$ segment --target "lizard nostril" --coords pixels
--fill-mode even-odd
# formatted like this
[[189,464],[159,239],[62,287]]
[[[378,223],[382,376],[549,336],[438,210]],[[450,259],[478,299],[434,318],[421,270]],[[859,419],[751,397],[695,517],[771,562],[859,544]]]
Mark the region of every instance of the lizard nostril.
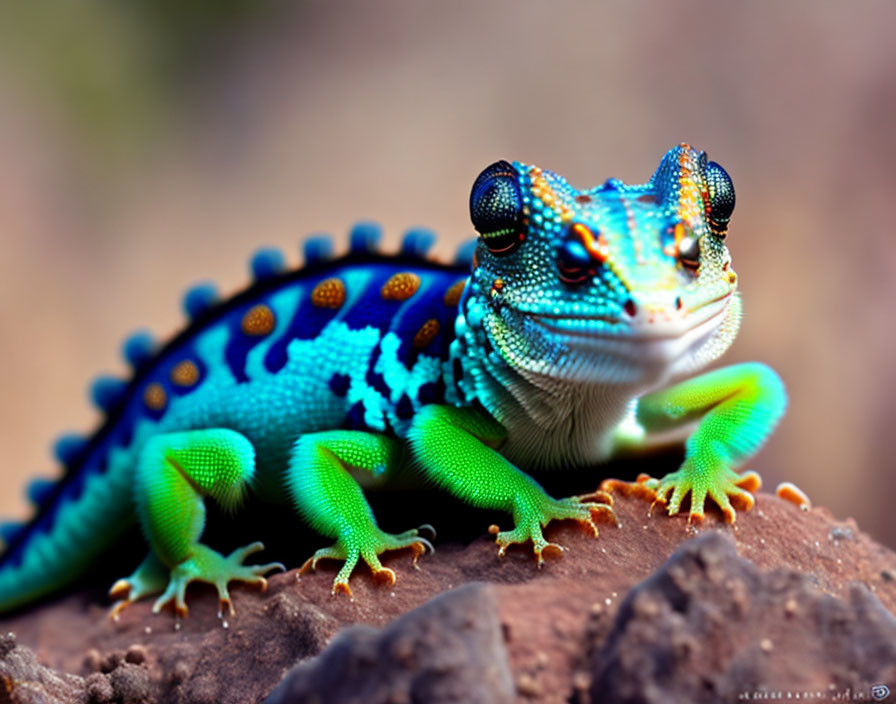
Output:
[[633,299],[629,298],[624,305],[624,310],[628,316],[634,318],[637,312],[637,307]]
[[676,310],[681,310],[683,307],[683,302],[681,296],[677,296],[675,300],[675,304]]

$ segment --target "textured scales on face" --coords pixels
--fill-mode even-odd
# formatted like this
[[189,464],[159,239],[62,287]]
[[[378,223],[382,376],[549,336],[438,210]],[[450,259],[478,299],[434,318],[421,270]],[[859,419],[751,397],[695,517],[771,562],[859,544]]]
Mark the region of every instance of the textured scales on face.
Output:
[[734,202],[733,185],[725,170],[684,143],[668,152],[648,183],[629,186],[613,178],[594,188],[579,190],[555,173],[521,163],[496,162],[481,173],[471,192],[471,216],[480,238],[466,311],[472,329],[480,326],[504,363],[528,377],[545,375],[557,379],[650,387],[673,376],[695,370],[721,355],[736,335],[740,314],[735,275],[725,240]]

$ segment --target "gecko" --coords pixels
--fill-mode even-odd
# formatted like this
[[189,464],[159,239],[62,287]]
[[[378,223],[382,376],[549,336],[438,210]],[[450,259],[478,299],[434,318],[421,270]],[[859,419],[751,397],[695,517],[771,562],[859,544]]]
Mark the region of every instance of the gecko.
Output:
[[729,173],[685,143],[668,150],[648,182],[630,186],[615,178],[581,191],[558,174],[519,162],[497,161],[478,174],[469,197],[470,216],[478,237],[449,265],[426,258],[435,235],[422,227],[408,231],[397,254],[379,253],[380,227],[362,221],[350,231],[348,254],[335,258],[328,238],[310,238],[304,245],[304,267],[290,270],[279,250],[262,249],[250,261],[253,283],[225,301],[207,283],[190,289],[183,300],[189,324],[163,345],[141,331],[125,340],[122,353],[133,369],[129,380],[101,376],[91,387],[92,398],[106,416],[89,437],[63,436],[55,445],[62,478],[33,481],[27,492],[36,508],[30,521],[2,525],[5,548],[0,558],[0,611],[10,610],[57,591],[90,569],[122,534],[137,523],[148,545],[147,557],[111,588],[114,615],[136,600],[155,596],[153,612],[171,604],[178,615],[187,615],[186,587],[196,580],[214,585],[223,608],[234,609],[227,586],[233,581],[266,586],[265,574],[285,565],[245,563],[264,544],[255,541],[225,556],[202,542],[208,500],[235,511],[250,490],[260,500],[285,504],[333,544],[315,551],[301,569],[314,569],[322,558],[341,562],[331,591],[351,595],[350,576],[362,560],[377,579],[392,584],[397,575],[378,558],[385,551],[409,548],[415,561],[433,546],[420,528],[389,534],[380,528],[364,492],[404,480],[437,487],[474,506],[507,512],[514,525],[495,534],[500,555],[512,544],[530,544],[538,563],[564,548],[545,539],[544,529],[551,521],[574,520],[597,535],[596,519],[615,515],[606,492],[555,499],[538,482],[539,473],[591,466],[670,441],[685,443],[682,466],[646,486],[671,514],[679,514],[689,496],[689,520],[701,520],[709,500],[733,523],[737,507],[752,508],[759,475],[739,469],[760,449],[784,413],[787,393],[774,370],[758,361],[704,371],[733,343],[741,318],[741,301],[727,243],[736,194]]

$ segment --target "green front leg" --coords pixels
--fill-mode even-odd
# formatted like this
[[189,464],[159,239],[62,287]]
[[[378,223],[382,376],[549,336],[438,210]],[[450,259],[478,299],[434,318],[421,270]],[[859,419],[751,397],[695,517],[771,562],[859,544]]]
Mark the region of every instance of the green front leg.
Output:
[[364,496],[358,478],[366,485],[378,485],[392,480],[402,461],[400,445],[393,439],[361,431],[335,430],[304,435],[296,442],[290,460],[286,481],[293,502],[298,510],[317,531],[337,540],[332,546],[319,550],[302,566],[301,571],[314,569],[320,559],[342,560],[344,564],[334,580],[333,595],[343,591],[351,598],[349,578],[360,558],[366,562],[377,579],[392,585],[395,581],[395,572],[381,564],[378,555],[387,550],[410,548],[414,551],[414,564],[425,549],[433,550],[433,546],[414,529],[395,535],[384,532],[378,527],[372,511]]
[[512,513],[515,525],[514,530],[498,532],[499,555],[503,556],[509,544],[532,542],[540,567],[545,552],[562,552],[563,548],[545,540],[542,530],[551,520],[572,519],[587,525],[596,536],[598,531],[594,519],[600,512],[615,518],[610,504],[586,501],[591,497],[554,499],[531,477],[514,466],[494,449],[505,437],[505,429],[488,415],[474,409],[432,405],[425,407],[415,416],[407,436],[417,463],[432,480],[466,502],[479,507],[502,510]]
[[786,407],[786,394],[782,381],[772,369],[760,363],[746,363],[716,370],[645,396],[638,400],[636,416],[638,422],[648,434],[668,432],[698,422],[697,426],[686,442],[685,459],[680,469],[648,485],[656,490],[658,501],[668,501],[669,514],[678,513],[685,495],[691,493],[690,519],[703,519],[706,496],[719,505],[728,521],[735,521],[735,512],[729,497],[739,497],[749,509],[754,503],[751,493],[760,487],[756,473],[738,474],[735,470],[759,450],[782,416]]

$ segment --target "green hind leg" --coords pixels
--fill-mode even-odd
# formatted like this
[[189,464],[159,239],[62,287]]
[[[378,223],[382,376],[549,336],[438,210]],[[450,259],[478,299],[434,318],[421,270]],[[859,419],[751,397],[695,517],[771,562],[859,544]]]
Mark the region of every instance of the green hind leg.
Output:
[[222,607],[234,612],[227,585],[233,580],[266,586],[265,572],[284,567],[278,563],[262,565],[243,565],[244,558],[264,548],[261,543],[253,543],[225,556],[198,542],[204,528],[206,515],[204,499],[208,495],[228,509],[238,505],[254,472],[254,449],[244,436],[227,429],[208,429],[166,434],[149,439],[141,454],[136,471],[135,496],[137,513],[144,533],[152,549],[151,553],[130,577],[116,582],[110,593],[125,598],[113,607],[113,618],[127,605],[144,596],[162,592],[152,608],[155,613],[172,601],[178,615],[187,615],[185,592],[190,581],[203,581],[216,586]]
[[697,427],[685,443],[685,459],[680,469],[660,479],[647,482],[648,488],[655,490],[657,501],[666,502],[669,514],[679,513],[684,497],[690,492],[690,520],[703,520],[706,497],[719,505],[728,521],[733,523],[736,514],[730,499],[735,498],[749,510],[755,504],[751,492],[759,488],[761,481],[755,472],[740,474],[736,470],[762,446],[783,414],[786,406],[786,394],[781,380],[773,370],[761,363],[747,363],[719,369],[645,396],[638,400],[636,420],[648,434],[675,431],[697,422]]
[[[534,479],[514,466],[493,448],[501,443],[505,436],[504,428],[490,417],[474,409],[433,405],[422,408],[414,418],[408,437],[416,460],[429,477],[458,497],[475,506],[512,512],[515,529],[495,533],[500,556],[504,555],[509,545],[531,541],[539,566],[543,565],[543,556],[550,553],[561,554],[564,548],[545,539],[542,530],[552,520],[572,519],[582,524],[596,536],[598,532],[595,520],[601,514],[615,520],[609,497],[601,491],[589,496],[558,499],[551,498]],[[600,499],[603,503],[596,503],[590,499]]]
[[411,547],[414,553],[414,564],[427,548],[432,552],[432,545],[414,529],[397,535],[384,532],[378,526],[356,477],[367,485],[381,484],[393,479],[402,459],[400,445],[393,439],[360,431],[336,430],[303,435],[296,443],[289,463],[287,486],[297,509],[316,530],[336,541],[332,546],[317,551],[301,568],[302,572],[315,568],[321,558],[345,561],[333,583],[332,593],[344,592],[351,597],[349,578],[360,558],[366,562],[377,580],[390,584],[395,583],[395,572],[381,564],[378,555],[385,551]]

